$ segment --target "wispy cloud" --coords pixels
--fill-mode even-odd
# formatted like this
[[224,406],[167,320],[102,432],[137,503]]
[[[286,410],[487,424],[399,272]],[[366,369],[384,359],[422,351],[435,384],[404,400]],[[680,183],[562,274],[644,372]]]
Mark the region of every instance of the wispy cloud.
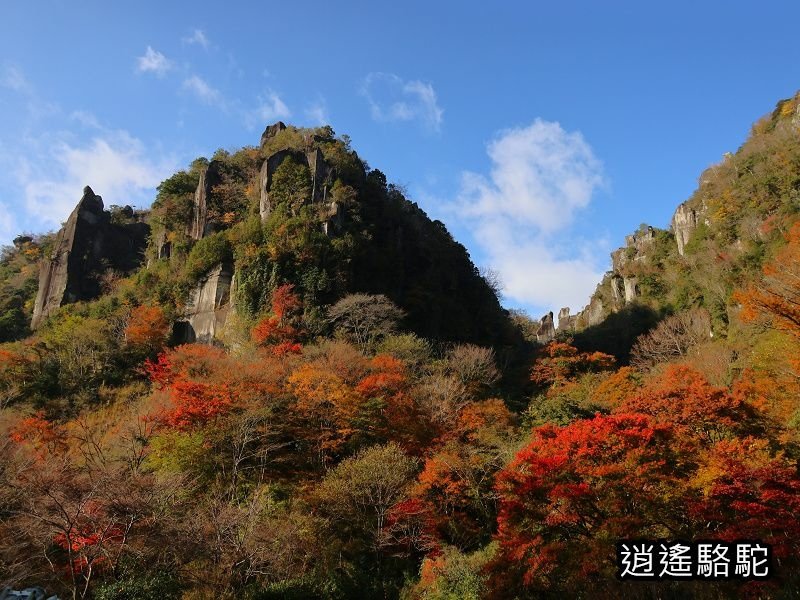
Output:
[[250,130],[281,119],[286,119],[291,116],[291,112],[288,107],[278,94],[271,90],[257,97],[257,104],[252,108],[248,109],[243,109],[242,113],[246,127]]
[[9,63],[5,63],[0,70],[0,87],[9,90],[15,95],[23,100],[25,110],[32,119],[37,120],[55,115],[59,112],[59,108],[57,104],[47,101],[41,97],[24,73],[18,66]]
[[123,130],[101,130],[86,143],[75,143],[70,139],[60,135],[48,140],[45,146],[31,147],[18,164],[17,175],[25,200],[25,211],[29,217],[35,217],[40,223],[53,227],[58,227],[79,200],[83,186],[89,185],[109,204],[149,205],[157,185],[176,168],[177,161],[169,157],[155,158],[151,149],[147,149],[141,141]]
[[310,124],[318,126],[326,125],[330,123],[326,102],[323,98],[319,98],[314,102],[308,105],[304,111],[305,120]]
[[[93,114],[85,110],[64,111],[41,96],[20,68],[0,65],[0,91],[9,88],[28,110],[19,112],[16,127],[7,137],[13,140],[13,146],[0,141],[0,242],[7,243],[20,231],[40,232],[60,226],[80,199],[83,187],[88,184],[110,204],[128,204],[146,207],[154,199],[157,184],[175,170],[180,162],[172,156],[164,153],[156,145],[144,143],[126,131],[107,127]],[[3,200],[14,198],[13,204]]]
[[449,207],[452,218],[471,230],[491,266],[499,272],[504,285],[504,295],[514,302],[541,310],[557,309],[563,306],[579,308],[587,301],[604,270],[604,261],[599,259],[607,251],[602,241],[577,239],[569,233],[578,214],[587,208],[595,194],[605,183],[603,167],[580,132],[567,132],[557,123],[538,119],[528,126],[502,131],[487,147],[490,164],[488,176],[464,171],[457,200]]
[[197,45],[201,46],[205,49],[208,49],[210,44],[209,40],[203,30],[199,29],[194,29],[191,35],[182,38],[182,43],[189,45]]
[[4,87],[16,92],[30,94],[33,92],[32,87],[23,73],[18,67],[10,64],[3,65],[2,73],[0,75],[0,84]]
[[165,55],[148,45],[146,49],[145,54],[137,58],[137,72],[146,73],[151,72],[162,78],[173,66],[172,62]]
[[84,110],[75,110],[70,115],[70,119],[80,124],[85,127],[92,129],[103,129],[103,128],[96,116],[91,112]]
[[436,93],[431,83],[423,82],[419,80],[405,80],[394,74],[377,72],[368,74],[361,86],[361,93],[367,100],[372,118],[377,121],[389,122],[396,121],[410,121],[417,120],[431,130],[439,132],[443,119],[443,111],[439,105]]
[[184,80],[182,85],[183,89],[191,93],[204,103],[226,109],[227,103],[221,92],[209,84],[202,78],[196,75],[192,75]]

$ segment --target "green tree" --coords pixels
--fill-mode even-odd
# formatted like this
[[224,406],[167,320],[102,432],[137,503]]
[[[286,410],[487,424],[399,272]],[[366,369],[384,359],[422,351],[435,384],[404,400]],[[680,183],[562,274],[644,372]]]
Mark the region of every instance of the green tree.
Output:
[[311,199],[311,175],[307,166],[299,163],[288,156],[278,167],[272,176],[270,194],[275,206],[284,205],[292,215],[296,215],[302,205]]

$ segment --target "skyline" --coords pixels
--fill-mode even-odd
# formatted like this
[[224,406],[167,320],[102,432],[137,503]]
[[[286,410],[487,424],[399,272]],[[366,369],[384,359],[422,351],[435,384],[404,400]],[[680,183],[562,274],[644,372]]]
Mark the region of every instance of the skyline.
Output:
[[[309,3],[302,7],[235,5],[222,14],[210,15],[211,3],[198,3],[192,14],[146,2],[117,10],[93,1],[77,7],[53,0],[37,7],[16,5],[0,29],[0,167],[0,241],[7,244],[18,232],[55,230],[78,202],[83,185],[90,185],[109,204],[149,205],[160,181],[198,156],[209,156],[217,149],[256,144],[265,125],[279,120],[305,127],[326,123],[351,138],[360,157],[405,188],[430,217],[442,220],[480,267],[497,269],[505,286],[504,305],[527,309],[533,318],[569,305],[575,313],[585,305],[609,262],[608,253],[643,222],[666,228],[673,210],[690,195],[702,170],[742,144],[752,123],[799,87],[794,70],[792,24],[800,9],[786,3],[772,2],[755,13],[752,7],[678,4],[634,11],[618,3],[600,8],[581,2],[566,8],[508,6],[492,9],[451,4],[429,7],[414,2],[368,11]],[[756,16],[780,15],[765,33],[752,25]],[[246,18],[258,9],[270,19]]]

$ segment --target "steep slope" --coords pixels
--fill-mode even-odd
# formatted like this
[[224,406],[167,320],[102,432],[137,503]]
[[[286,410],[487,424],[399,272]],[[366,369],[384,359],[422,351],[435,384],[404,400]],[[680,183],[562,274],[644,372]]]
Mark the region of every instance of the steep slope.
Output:
[[[162,183],[146,225],[136,222],[123,227],[112,224],[100,200],[89,188],[57,237],[52,254],[43,262],[32,322],[33,329],[63,305],[100,297],[99,277],[107,270],[125,276],[137,267],[132,292],[138,301],[167,306],[176,325],[176,341],[231,341],[244,334],[265,309],[273,289],[290,282],[303,299],[309,328],[321,331],[325,326],[322,309],[349,293],[385,294],[407,312],[406,327],[425,337],[448,341],[467,341],[490,345],[516,343],[517,336],[491,288],[474,267],[465,248],[453,240],[442,223],[430,219],[379,171],[369,169],[350,147],[348,138],[337,139],[330,128],[306,130],[277,123],[266,128],[259,147],[248,147],[233,153],[218,151],[210,160],[200,159]],[[152,229],[145,259],[141,254],[142,226]]]
[[733,291],[747,282],[758,279],[761,266],[784,242],[785,235],[800,213],[800,104],[797,96],[778,102],[776,109],[756,122],[748,139],[735,153],[726,153],[721,162],[710,167],[700,176],[698,187],[691,197],[677,207],[667,230],[644,225],[626,239],[626,246],[611,253],[612,268],[599,284],[588,305],[578,314],[563,320],[559,329],[580,332],[577,339],[587,345],[615,353],[624,360],[637,336],[654,325],[662,315],[702,307],[711,314],[713,335],[725,336],[738,305],[731,297]]

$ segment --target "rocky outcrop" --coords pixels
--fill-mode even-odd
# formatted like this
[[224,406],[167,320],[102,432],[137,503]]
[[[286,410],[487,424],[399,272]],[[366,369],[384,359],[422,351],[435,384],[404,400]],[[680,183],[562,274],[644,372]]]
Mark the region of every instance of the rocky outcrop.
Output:
[[290,157],[299,163],[307,166],[311,176],[311,197],[307,200],[312,203],[327,203],[327,191],[332,178],[332,171],[326,163],[320,148],[312,147],[304,152],[289,148],[277,151],[271,155],[263,162],[260,172],[259,188],[260,192],[260,201],[259,210],[262,220],[266,220],[272,209],[272,202],[270,198],[270,191],[272,183],[272,176],[283,161]]
[[546,343],[554,339],[556,334],[556,330],[554,324],[554,316],[552,311],[542,317],[540,321],[540,325],[536,333],[536,338],[538,342]]
[[677,244],[679,254],[683,257],[685,248],[698,224],[698,215],[696,210],[689,207],[687,203],[682,203],[677,208],[671,220],[671,225]]
[[331,202],[327,204],[322,226],[324,234],[330,237],[334,236],[342,226],[342,210],[337,202]]
[[202,172],[196,189],[192,215],[192,219],[187,228],[187,234],[193,239],[197,240],[202,238],[206,235],[211,232],[211,225],[208,218],[208,207],[213,187],[221,183],[220,164],[216,161],[212,160]]
[[656,240],[657,230],[651,226],[643,226],[636,232],[625,237],[626,245],[611,252],[611,270],[604,275],[589,303],[582,311],[572,317],[571,324],[574,329],[589,327],[600,323],[610,312],[614,312],[635,301],[640,296],[636,263],[646,260]]
[[624,277],[624,299],[626,304],[632,302],[640,295],[638,285],[638,278],[634,276]]
[[217,339],[224,329],[226,322],[234,308],[233,300],[235,296],[233,266],[226,264],[222,264],[206,275],[191,292],[185,311],[184,319],[180,320],[176,325],[175,337],[181,342],[189,343],[193,342],[210,343]]
[[645,230],[640,230],[632,234],[625,237],[626,242],[625,246],[616,250],[611,253],[612,268],[612,272],[616,273],[620,273],[625,269],[626,265],[638,260],[642,260],[646,257],[649,250],[655,240],[655,229],[651,226],[647,226]]
[[159,259],[169,259],[171,256],[172,243],[167,239],[167,232],[162,230],[155,236],[156,258]]
[[287,128],[285,124],[281,120],[275,123],[267,126],[261,136],[260,143],[263,146],[266,142],[268,140]]
[[577,322],[577,315],[570,315],[570,307],[564,307],[559,310],[557,331],[560,332],[574,330]]
[[94,299],[101,294],[100,276],[108,270],[127,272],[141,265],[149,228],[144,222],[132,222],[124,225],[112,224],[109,212],[105,211],[102,199],[87,186],[80,201],[56,236],[51,255],[41,262],[38,288],[34,306],[31,328],[36,329],[46,317],[65,304]]
[[600,323],[606,317],[606,308],[602,299],[596,293],[591,299],[588,305],[575,317],[576,328],[586,328]]
[[624,278],[614,272],[610,277],[610,287],[612,294],[614,305],[620,305],[625,303],[625,293]]

